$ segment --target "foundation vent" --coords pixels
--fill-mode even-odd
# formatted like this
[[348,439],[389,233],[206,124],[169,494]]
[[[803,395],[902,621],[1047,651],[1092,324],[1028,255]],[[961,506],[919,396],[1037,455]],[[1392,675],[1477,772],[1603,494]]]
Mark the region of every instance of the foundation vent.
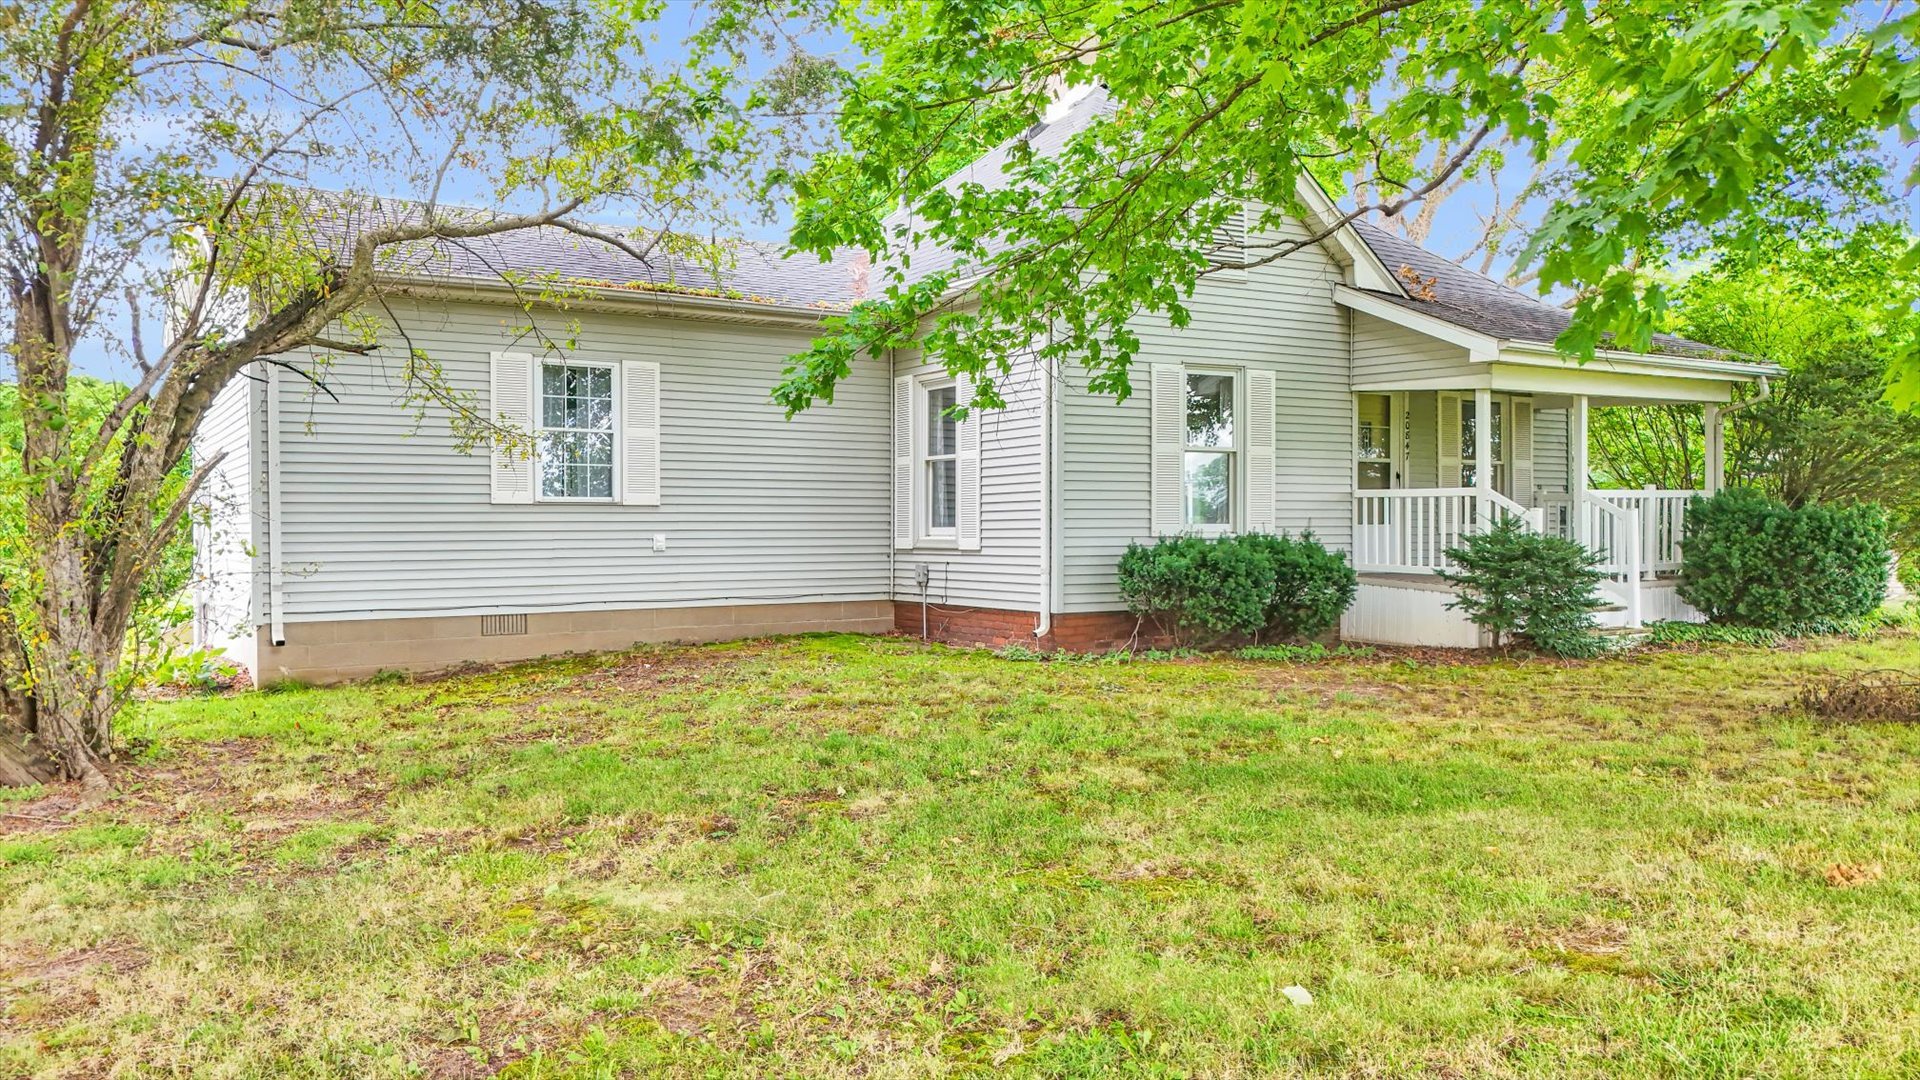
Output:
[[527,614],[519,614],[481,615],[481,636],[502,636],[525,635],[527,631]]

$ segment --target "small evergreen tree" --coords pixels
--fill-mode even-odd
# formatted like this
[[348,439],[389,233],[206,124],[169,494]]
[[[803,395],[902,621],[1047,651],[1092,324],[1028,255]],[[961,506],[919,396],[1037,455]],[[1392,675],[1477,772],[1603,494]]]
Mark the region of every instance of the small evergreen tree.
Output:
[[1604,647],[1595,633],[1592,612],[1598,601],[1597,586],[1604,576],[1597,556],[1573,541],[1533,532],[1515,517],[1504,517],[1486,531],[1473,534],[1446,554],[1457,569],[1440,572],[1440,577],[1457,590],[1457,598],[1448,606],[1463,611],[1471,621],[1492,635],[1494,647],[1505,649],[1522,635],[1541,651],[1558,656],[1596,656]]

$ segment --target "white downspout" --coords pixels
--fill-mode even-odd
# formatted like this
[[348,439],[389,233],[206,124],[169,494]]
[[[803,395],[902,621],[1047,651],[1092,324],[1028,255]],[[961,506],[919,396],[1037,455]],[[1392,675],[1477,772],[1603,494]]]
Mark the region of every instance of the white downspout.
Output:
[[1042,397],[1040,413],[1040,496],[1041,518],[1039,536],[1039,604],[1037,625],[1033,633],[1037,643],[1043,643],[1051,632],[1051,623],[1054,564],[1053,554],[1055,475],[1055,381],[1045,360],[1037,357],[1040,373]]
[[284,603],[282,564],[282,516],[281,507],[279,407],[279,369],[277,365],[267,365],[265,382],[266,462],[265,476],[268,525],[266,572],[270,622],[270,645],[280,648],[286,644],[283,615]]
[[1710,428],[1707,439],[1709,458],[1707,465],[1708,475],[1703,478],[1707,483],[1707,494],[1717,492],[1724,484],[1724,423],[1729,415],[1763,402],[1771,397],[1771,385],[1767,376],[1760,374],[1757,378],[1758,392],[1753,398],[1719,407],[1710,406]]

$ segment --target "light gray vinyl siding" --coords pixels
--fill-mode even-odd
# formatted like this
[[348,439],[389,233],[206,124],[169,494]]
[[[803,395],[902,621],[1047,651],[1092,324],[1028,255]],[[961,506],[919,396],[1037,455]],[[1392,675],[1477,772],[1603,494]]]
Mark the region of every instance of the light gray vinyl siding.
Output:
[[[841,385],[835,399],[788,421],[769,396],[787,356],[807,345],[806,330],[637,315],[584,313],[551,319],[543,331],[554,341],[575,341],[567,355],[592,361],[651,360],[660,365],[662,503],[657,507],[601,503],[498,505],[490,502],[489,457],[458,450],[440,406],[417,418],[401,404],[400,351],[408,341],[440,364],[452,389],[485,411],[492,350],[542,351],[539,339],[515,331],[523,316],[506,306],[421,302],[393,307],[406,336],[390,328],[375,357],[334,357],[326,378],[339,403],[283,379],[280,454],[285,614],[288,621],[708,604],[885,598],[889,557],[889,384],[883,364],[863,364]],[[654,536],[665,536],[666,551],[653,551]]]
[[[1353,425],[1347,316],[1332,300],[1332,287],[1343,279],[1342,269],[1319,247],[1311,247],[1241,275],[1223,274],[1206,279],[1188,304],[1193,320],[1184,330],[1168,327],[1164,316],[1142,317],[1134,327],[1142,342],[1131,377],[1136,394],[1124,402],[1086,393],[1084,372],[1070,373],[1064,405],[1061,475],[1061,611],[1111,611],[1121,606],[1115,583],[1115,563],[1131,541],[1150,538],[1148,365],[1159,363],[1269,369],[1276,374],[1275,527],[1290,533],[1310,529],[1331,546],[1350,544]],[[1297,226],[1280,235],[1305,235]],[[1279,237],[1255,234],[1254,243]]]
[[1568,439],[1570,424],[1570,412],[1566,409],[1536,409],[1534,415],[1535,461],[1534,465],[1536,489],[1541,492],[1565,492],[1569,490],[1569,468]]
[[192,591],[195,607],[194,630],[196,646],[245,652],[257,619],[253,555],[258,549],[256,502],[258,456],[255,452],[254,414],[258,396],[255,382],[243,374],[221,390],[203,417],[193,443],[192,457],[197,467],[220,456],[195,499],[201,509],[193,524],[195,560]]
[[1362,312],[1352,312],[1352,359],[1354,385],[1393,387],[1438,379],[1465,380],[1485,375],[1485,366],[1470,363],[1466,349],[1422,334]]
[[[917,542],[914,548],[894,552],[894,596],[902,600],[920,600],[922,593],[915,576],[920,565],[929,567],[927,598],[934,604],[1036,611],[1040,610],[1042,521],[1042,417],[1046,402],[1046,385],[1039,366],[1030,356],[1017,359],[1010,373],[994,375],[995,385],[1007,403],[1004,409],[979,411],[981,472],[980,494],[981,544],[978,551],[960,550],[951,542],[942,545]],[[945,370],[920,362],[918,353],[902,353],[895,362],[895,375],[919,377],[940,374]]]

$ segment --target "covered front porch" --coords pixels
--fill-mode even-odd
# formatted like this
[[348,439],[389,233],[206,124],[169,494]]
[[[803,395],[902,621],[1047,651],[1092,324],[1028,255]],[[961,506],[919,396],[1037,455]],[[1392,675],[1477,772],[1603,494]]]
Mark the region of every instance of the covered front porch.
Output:
[[[1632,629],[1654,620],[1700,618],[1676,593],[1687,507],[1694,497],[1713,492],[1722,474],[1722,417],[1742,382],[1764,383],[1777,369],[1725,360],[1637,354],[1604,355],[1585,365],[1569,361],[1548,346],[1496,340],[1361,294],[1354,300],[1355,336],[1355,489],[1353,495],[1353,560],[1362,580],[1360,594],[1342,626],[1349,640],[1472,647],[1482,644],[1478,629],[1448,607],[1454,594],[1436,575],[1452,566],[1447,553],[1468,535],[1508,516],[1537,531],[1567,537],[1597,553],[1605,575],[1598,623]],[[1699,490],[1622,489],[1599,486],[1591,480],[1588,430],[1594,409],[1677,403],[1703,405],[1706,484]]]

